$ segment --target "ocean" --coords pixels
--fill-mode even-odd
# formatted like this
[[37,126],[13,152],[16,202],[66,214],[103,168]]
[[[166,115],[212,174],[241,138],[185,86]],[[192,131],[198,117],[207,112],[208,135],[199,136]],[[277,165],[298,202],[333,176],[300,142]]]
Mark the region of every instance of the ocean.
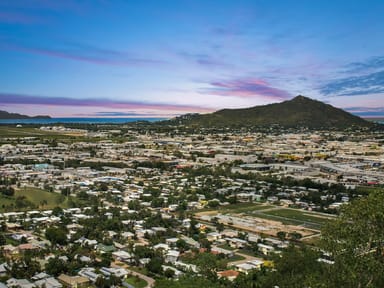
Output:
[[43,125],[63,123],[70,123],[74,124],[78,123],[83,124],[122,124],[130,122],[141,121],[147,121],[152,122],[164,120],[168,118],[58,118],[38,119],[32,118],[34,119],[0,119],[0,124],[39,124]]
[[378,117],[377,118],[373,117],[371,118],[365,118],[366,120],[379,123],[382,124],[384,124],[384,118]]
[[[30,119],[0,119],[0,125],[3,124],[39,124],[43,125],[64,123],[81,124],[121,124],[138,121],[146,121],[153,122],[165,120],[169,118],[59,118],[37,119],[32,118]],[[384,119],[380,118],[370,119],[366,119],[372,121],[382,124],[384,124]]]

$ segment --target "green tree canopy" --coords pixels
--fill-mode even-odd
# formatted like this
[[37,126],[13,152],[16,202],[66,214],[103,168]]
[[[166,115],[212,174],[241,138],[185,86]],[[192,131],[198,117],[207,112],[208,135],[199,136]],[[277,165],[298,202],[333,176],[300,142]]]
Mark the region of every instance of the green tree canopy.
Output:
[[65,228],[66,227],[50,227],[46,229],[45,235],[46,237],[52,244],[53,245],[59,244],[60,245],[65,245],[67,242],[67,232]]
[[329,273],[329,287],[384,287],[384,193],[380,192],[373,192],[365,198],[362,198],[354,201],[349,205],[342,206],[340,217],[335,221],[330,222],[322,231],[323,237],[322,245],[324,249],[330,253],[336,263],[330,267],[331,273]]

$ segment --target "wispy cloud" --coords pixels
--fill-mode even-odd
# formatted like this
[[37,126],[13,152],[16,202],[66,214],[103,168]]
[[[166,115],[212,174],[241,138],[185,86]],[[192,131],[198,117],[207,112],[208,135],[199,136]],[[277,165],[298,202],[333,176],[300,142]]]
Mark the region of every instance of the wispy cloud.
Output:
[[384,56],[375,56],[377,57],[372,57],[365,61],[361,62],[353,62],[349,64],[346,65],[346,72],[351,73],[356,73],[361,72],[365,73],[370,72],[374,72],[372,71],[378,69],[382,70],[384,67]]
[[228,96],[244,98],[268,98],[276,100],[282,100],[290,98],[291,96],[288,92],[271,86],[269,83],[261,79],[247,78],[248,79],[225,80],[221,81],[217,81],[209,83],[211,87],[205,89],[201,91],[202,93],[223,96]]
[[205,66],[209,68],[217,68],[230,67],[231,65],[215,56],[210,55],[205,53],[191,53],[184,51],[176,53],[180,56],[185,60],[190,61],[201,66]]
[[327,96],[348,96],[361,95],[383,93],[384,91],[384,70],[378,72],[367,74],[369,75],[354,76],[335,80],[328,83],[320,87],[320,92]]
[[28,45],[23,43],[9,42],[0,43],[0,49],[13,50],[53,57],[78,61],[101,65],[124,66],[156,65],[165,63],[164,61],[141,57],[134,56],[127,52],[96,47],[94,46],[76,43],[64,43],[59,47],[43,47],[35,45]]
[[153,103],[118,100],[102,99],[97,98],[79,99],[63,97],[50,97],[4,93],[0,93],[0,105],[13,105],[17,104],[21,105],[42,105],[65,106],[90,107],[100,107],[113,109],[146,110],[155,110],[175,112],[211,112],[212,109],[197,106],[157,103]]

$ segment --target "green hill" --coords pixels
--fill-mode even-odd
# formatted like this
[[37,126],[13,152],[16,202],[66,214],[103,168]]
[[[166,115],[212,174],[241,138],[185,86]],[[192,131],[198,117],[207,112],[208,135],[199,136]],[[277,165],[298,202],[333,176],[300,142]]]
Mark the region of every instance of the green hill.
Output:
[[16,113],[8,113],[10,112],[0,110],[0,119],[48,119],[52,117],[44,115],[34,116],[29,116]]
[[262,127],[271,126],[278,126],[284,128],[288,128],[305,127],[313,129],[343,129],[353,127],[365,127],[369,128],[374,126],[374,124],[350,113],[319,101],[308,98],[300,95],[290,100],[279,103],[240,109],[224,109],[208,114],[188,114],[177,117],[169,121],[172,124],[196,125],[202,127],[241,127],[248,126],[253,127],[258,126]]
[[7,196],[0,194],[0,212],[21,211],[29,210],[34,209],[51,209],[57,206],[63,207],[64,208],[68,206],[68,202],[65,196],[58,193],[49,192],[38,188],[32,187],[24,187],[16,190],[14,196]]

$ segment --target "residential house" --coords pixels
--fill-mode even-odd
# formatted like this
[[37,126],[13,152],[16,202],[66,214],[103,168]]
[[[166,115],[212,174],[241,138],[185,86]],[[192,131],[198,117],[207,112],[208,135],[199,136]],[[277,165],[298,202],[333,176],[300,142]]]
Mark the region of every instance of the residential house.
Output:
[[35,286],[35,285],[26,279],[19,279],[11,278],[6,281],[6,285],[9,287],[24,288],[34,288]]
[[130,263],[133,261],[134,257],[133,255],[127,252],[122,250],[120,250],[112,252],[112,257],[114,260],[123,262]]
[[177,261],[180,254],[180,252],[176,250],[169,250],[165,255],[165,262],[174,263]]
[[239,272],[235,270],[224,270],[226,271],[221,271],[217,272],[217,275],[219,279],[221,278],[225,278],[231,281],[234,281],[237,277],[239,274]]
[[88,278],[87,277],[79,276],[70,276],[65,274],[61,274],[57,279],[62,283],[64,287],[69,288],[75,288],[86,287],[88,286],[90,282]]
[[62,288],[63,286],[60,282],[53,277],[48,277],[50,278],[45,278],[34,282],[35,285],[40,288]]
[[273,252],[274,252],[274,247],[272,246],[260,243],[258,243],[257,246],[258,246],[258,250],[262,253],[266,255],[268,255]]

